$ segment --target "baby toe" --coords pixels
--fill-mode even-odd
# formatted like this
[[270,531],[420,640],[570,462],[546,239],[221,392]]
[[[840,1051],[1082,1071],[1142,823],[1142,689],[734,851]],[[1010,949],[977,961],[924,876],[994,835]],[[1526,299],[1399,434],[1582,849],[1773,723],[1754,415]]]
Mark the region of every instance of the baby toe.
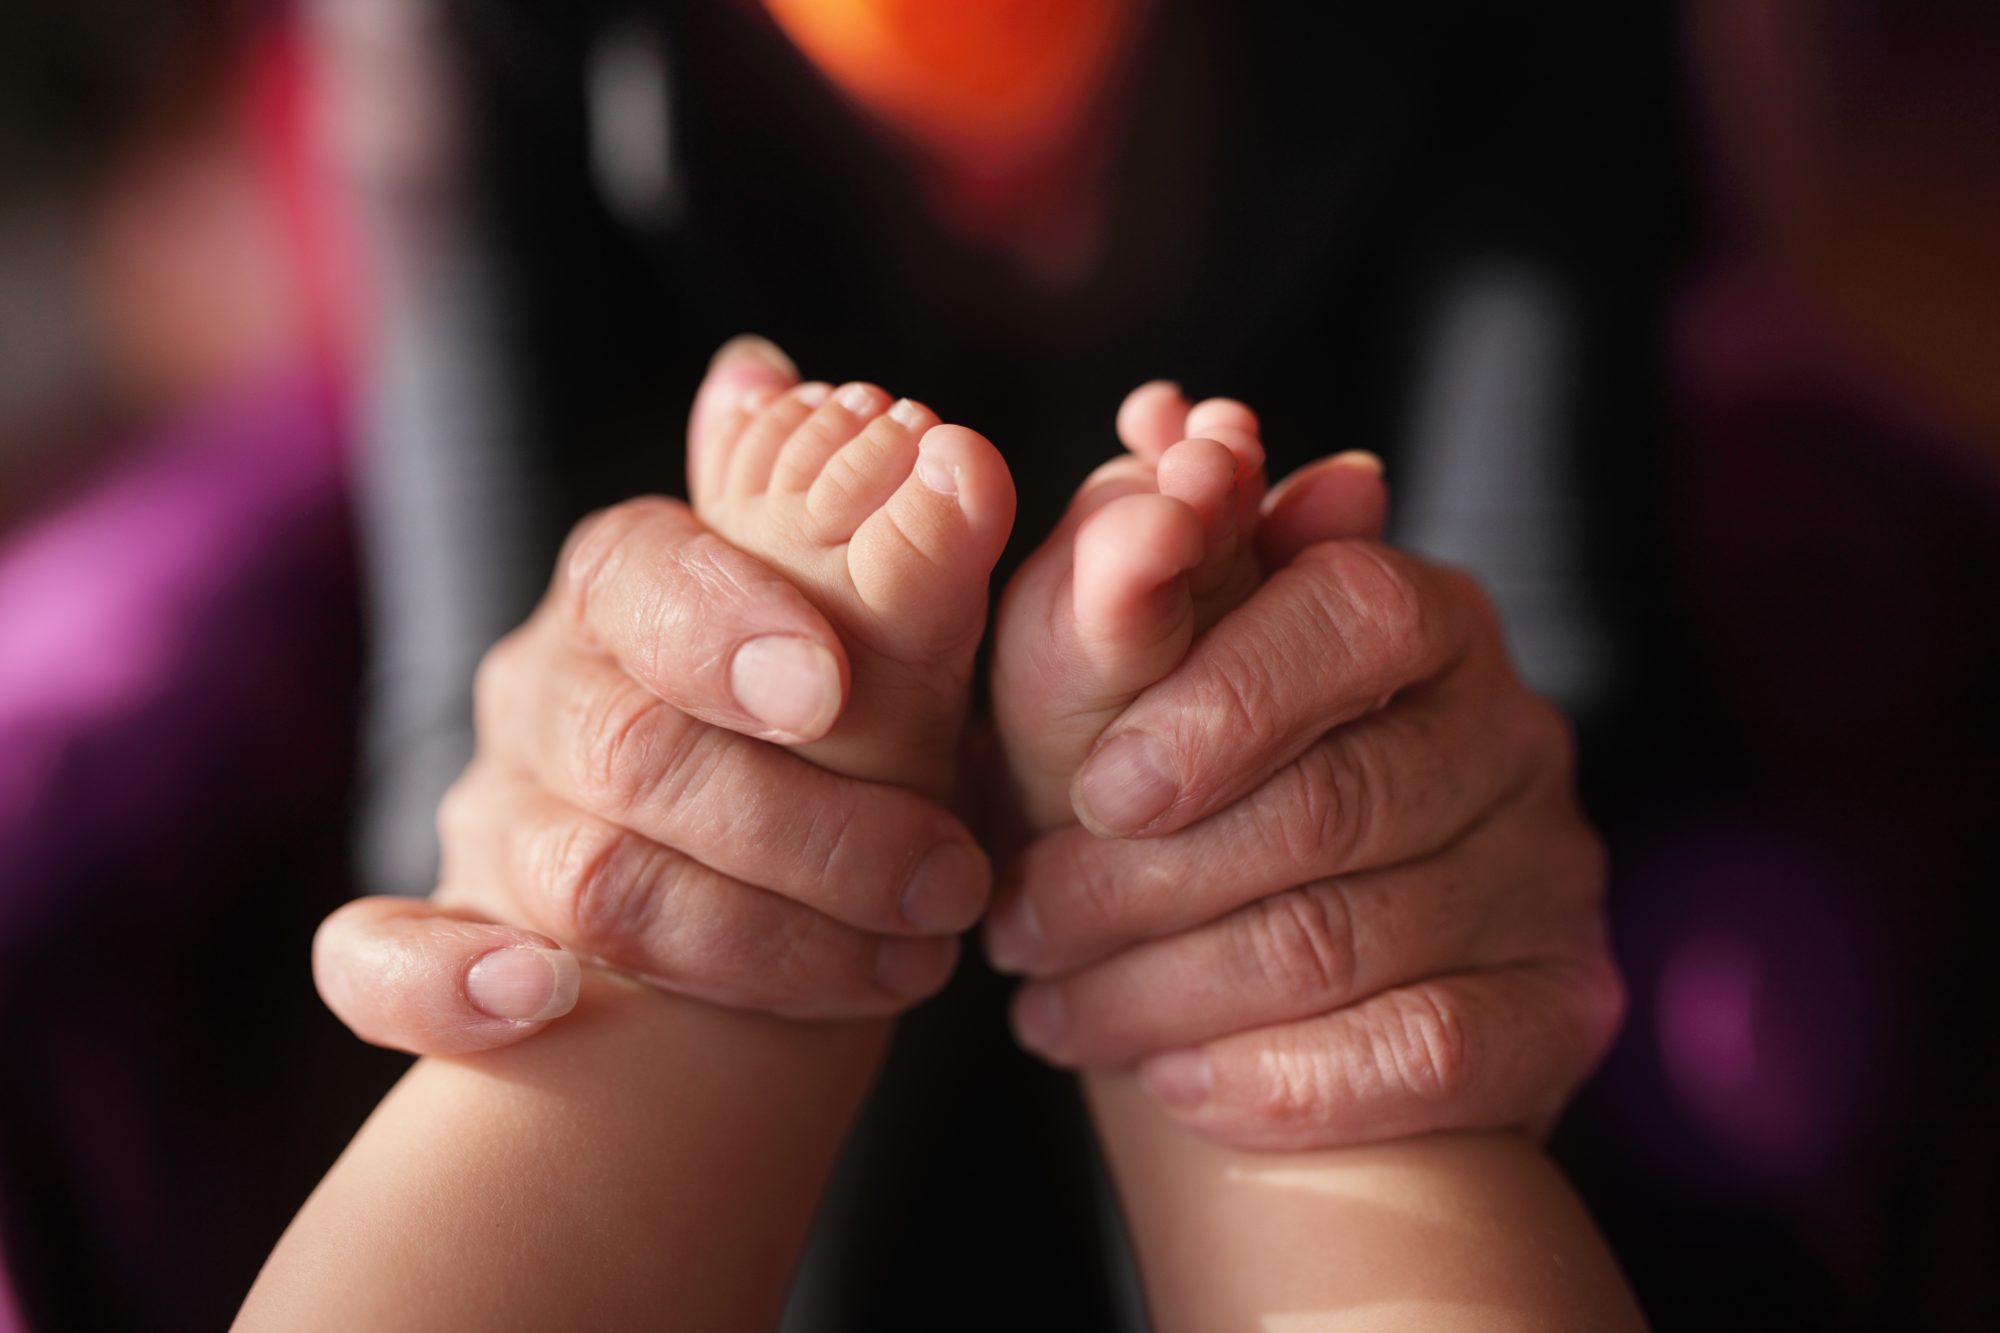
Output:
[[959,426],[934,426],[922,435],[914,463],[884,502],[856,528],[848,549],[849,576],[860,599],[873,612],[879,629],[878,642],[888,654],[906,660],[974,639],[984,624],[987,584],[1012,527],[1016,493],[1006,464],[992,444],[976,432]]
[[793,493],[807,492],[831,458],[889,406],[889,396],[874,385],[856,382],[844,385],[807,417],[782,444],[771,469],[769,488],[772,492]]

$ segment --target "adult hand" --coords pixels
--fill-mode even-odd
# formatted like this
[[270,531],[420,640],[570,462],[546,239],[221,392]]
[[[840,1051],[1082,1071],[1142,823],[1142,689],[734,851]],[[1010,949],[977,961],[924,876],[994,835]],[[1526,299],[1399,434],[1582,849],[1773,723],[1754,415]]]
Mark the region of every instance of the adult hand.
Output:
[[[984,909],[990,875],[967,830],[946,811],[910,791],[838,777],[781,748],[825,736],[846,703],[848,664],[835,632],[793,585],[707,531],[685,504],[656,498],[631,501],[585,519],[568,540],[546,597],[527,622],[486,655],[475,685],[477,756],[441,806],[442,882],[431,901],[367,898],[333,913],[315,939],[315,975],[327,1004],[364,1039],[418,1053],[448,1053],[501,1046],[536,1031],[575,1003],[579,951],[695,998],[797,1018],[855,1018],[893,1013],[941,987],[956,959],[956,938]],[[746,338],[724,347],[692,413],[691,441],[751,391],[791,386],[798,374],[770,344]]]
[[[1140,697],[1105,732],[1072,789],[1080,826],[1039,839],[1011,869],[986,932],[994,964],[1030,976],[1014,1003],[1020,1040],[1057,1063],[1090,1069],[1138,1064],[1144,1082],[1169,1110],[1202,1132],[1247,1147],[1322,1147],[1449,1128],[1524,1126],[1543,1133],[1607,1048],[1623,1014],[1623,990],[1607,948],[1603,915],[1604,851],[1574,799],[1572,741],[1566,721],[1514,675],[1493,609],[1472,579],[1356,536],[1329,541],[1308,497],[1320,470],[1308,470],[1274,492],[1261,536],[1269,581],[1199,641],[1181,668]],[[1379,511],[1357,518],[1350,484],[1329,527],[1379,524]]]

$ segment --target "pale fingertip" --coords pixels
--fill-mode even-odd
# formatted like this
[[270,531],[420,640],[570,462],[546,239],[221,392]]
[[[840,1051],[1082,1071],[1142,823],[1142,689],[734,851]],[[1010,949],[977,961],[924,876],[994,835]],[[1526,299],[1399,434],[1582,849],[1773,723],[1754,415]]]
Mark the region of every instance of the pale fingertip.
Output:
[[877,984],[894,997],[903,1000],[917,1000],[936,993],[949,979],[957,960],[958,944],[955,938],[926,938],[892,937],[882,941],[876,955],[874,974]]
[[1209,1057],[1197,1048],[1166,1053],[1144,1061],[1140,1067],[1140,1079],[1149,1092],[1164,1105],[1173,1110],[1188,1111],[1198,1107],[1207,1101],[1213,1089],[1213,1073]]
[[511,946],[489,952],[473,962],[465,974],[464,992],[472,1007],[489,1018],[518,1023],[542,1023],[562,1016],[574,1009],[580,990],[582,969],[576,956],[564,950],[525,946]]
[[1332,466],[1345,467],[1372,473],[1378,477],[1385,474],[1385,463],[1380,456],[1371,451],[1359,449],[1343,451],[1329,461]]
[[1039,920],[1032,903],[1023,893],[1007,900],[989,916],[984,933],[984,944],[989,963],[995,970],[1005,973],[1023,973],[1036,965],[1046,956],[1047,950]]
[[900,900],[900,912],[911,928],[928,933],[956,933],[971,927],[986,906],[991,879],[990,861],[975,845],[963,842],[946,842],[931,850],[912,872]]
[[1056,1053],[1066,1036],[1067,1020],[1063,998],[1057,986],[1050,984],[1033,984],[1024,987],[1019,991],[1012,1007],[1014,1033],[1021,1045],[1046,1056]]

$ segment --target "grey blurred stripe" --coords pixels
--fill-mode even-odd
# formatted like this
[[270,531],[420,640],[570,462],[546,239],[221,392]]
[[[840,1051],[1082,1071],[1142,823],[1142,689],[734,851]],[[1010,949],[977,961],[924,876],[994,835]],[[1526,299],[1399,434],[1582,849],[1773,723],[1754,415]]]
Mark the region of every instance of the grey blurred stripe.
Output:
[[1499,259],[1470,266],[1446,289],[1419,374],[1405,461],[1391,481],[1393,536],[1401,546],[1479,574],[1498,606],[1515,660],[1528,684],[1574,715],[1586,711],[1607,691],[1612,663],[1610,644],[1592,616],[1577,450],[1566,409],[1578,397],[1575,320],[1548,278],[1521,264]]
[[363,788],[358,851],[365,886],[371,891],[422,895],[433,887],[438,869],[435,807],[472,754],[471,683],[481,653],[522,618],[546,575],[537,565],[537,506],[504,363],[506,319],[493,269],[461,194],[458,87],[433,0],[321,0],[313,18],[332,56],[343,163],[375,275],[376,335],[356,393],[357,502],[369,615],[370,659],[366,680]]

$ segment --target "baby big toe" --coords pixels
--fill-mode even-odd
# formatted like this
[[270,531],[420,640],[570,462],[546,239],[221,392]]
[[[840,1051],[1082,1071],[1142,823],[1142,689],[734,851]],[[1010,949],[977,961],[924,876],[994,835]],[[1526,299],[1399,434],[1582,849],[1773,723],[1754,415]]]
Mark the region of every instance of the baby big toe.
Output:
[[1002,457],[986,438],[964,427],[947,425],[931,427],[920,439],[915,460],[879,508],[860,523],[848,546],[848,570],[857,595],[877,620],[879,644],[890,654],[909,662],[948,646],[968,645],[983,625],[987,584],[1011,529],[1015,506],[1014,484]]

